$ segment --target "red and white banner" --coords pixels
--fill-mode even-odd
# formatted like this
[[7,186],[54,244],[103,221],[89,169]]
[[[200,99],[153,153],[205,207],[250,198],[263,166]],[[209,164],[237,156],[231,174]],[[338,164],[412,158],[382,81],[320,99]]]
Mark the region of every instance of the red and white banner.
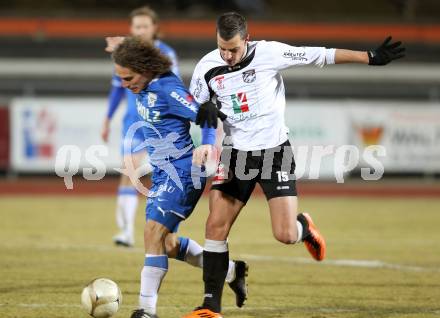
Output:
[[85,153],[90,147],[99,145],[108,149],[108,154],[99,158],[108,168],[120,167],[122,159],[120,152],[122,109],[118,111],[112,121],[110,135],[108,144],[104,144],[101,138],[101,129],[106,114],[107,100],[102,98],[17,98],[12,101],[10,110],[11,134],[11,168],[16,171],[23,172],[54,172],[57,153],[62,146],[69,145],[78,147],[80,152],[79,168],[91,167],[85,158]]

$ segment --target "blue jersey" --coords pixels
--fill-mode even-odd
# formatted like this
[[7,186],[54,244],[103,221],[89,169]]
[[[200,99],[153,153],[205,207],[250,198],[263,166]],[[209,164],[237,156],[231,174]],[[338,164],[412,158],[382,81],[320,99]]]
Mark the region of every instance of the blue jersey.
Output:
[[[165,226],[172,232],[176,232],[180,222],[188,217],[192,212],[203,191],[206,181],[205,177],[200,178],[198,184],[194,183],[192,172],[192,154],[194,147],[189,131],[191,121],[195,121],[199,106],[177,76],[170,72],[153,79],[138,95],[136,101],[139,120],[134,127],[143,132],[144,140],[140,147],[146,147],[153,169],[152,184],[147,201],[146,216],[147,220],[153,220]],[[202,144],[215,144],[215,128],[202,128]],[[131,130],[128,135],[134,135]]]
[[[170,163],[180,172],[190,176],[192,161],[192,153],[194,146],[189,132],[190,128],[190,122],[195,121],[199,106],[194,100],[192,96],[178,77],[171,72],[154,79],[136,97],[137,111],[140,117],[145,122],[141,125],[144,136],[144,143],[150,158],[150,162],[154,168],[154,172],[159,173],[157,169],[165,171]],[[213,144],[215,139],[215,129],[202,128],[202,143],[206,143]]]
[[[112,118],[112,117],[120,103],[125,96],[127,100],[127,105],[126,112],[124,116],[123,131],[124,137],[130,125],[138,120],[138,116],[136,106],[136,96],[128,89],[123,88],[121,79],[116,75],[114,74],[112,78],[112,88],[109,95],[109,100],[107,116],[108,118]],[[160,51],[170,59],[172,63],[172,72],[179,76],[177,58],[175,51],[169,46],[162,41],[156,40],[154,43],[156,47],[160,49]]]

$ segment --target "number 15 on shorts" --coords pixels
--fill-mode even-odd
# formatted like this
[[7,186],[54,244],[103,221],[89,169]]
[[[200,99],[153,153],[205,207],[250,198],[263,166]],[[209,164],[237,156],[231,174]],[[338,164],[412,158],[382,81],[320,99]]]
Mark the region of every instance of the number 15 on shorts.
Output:
[[276,171],[278,179],[278,182],[285,182],[289,181],[289,175],[287,171]]

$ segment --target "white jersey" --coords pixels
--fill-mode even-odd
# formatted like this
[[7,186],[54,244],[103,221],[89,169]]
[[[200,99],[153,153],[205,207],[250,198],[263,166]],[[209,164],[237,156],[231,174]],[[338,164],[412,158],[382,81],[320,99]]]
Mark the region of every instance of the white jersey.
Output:
[[211,52],[204,56],[196,66],[190,85],[190,91],[198,103],[203,103],[209,101],[215,96],[227,118],[223,123],[225,134],[230,138],[233,148],[240,150],[247,151],[266,149],[278,146],[287,140],[288,128],[284,124],[285,94],[284,83],[279,71],[295,65],[313,64],[321,67],[325,65],[334,63],[335,49],[327,49],[323,47],[296,47],[278,42],[257,41],[249,42],[246,55],[239,63],[231,67],[222,58],[218,49]]

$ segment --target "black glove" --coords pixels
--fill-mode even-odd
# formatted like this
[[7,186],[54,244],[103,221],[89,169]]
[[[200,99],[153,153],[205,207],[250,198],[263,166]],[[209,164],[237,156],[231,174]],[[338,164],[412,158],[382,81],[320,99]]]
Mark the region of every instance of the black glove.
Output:
[[227,115],[222,112],[223,111],[218,110],[217,112],[218,118],[220,118],[221,121],[225,121],[227,119]]
[[393,60],[401,58],[405,56],[404,52],[405,48],[401,46],[402,42],[401,41],[390,43],[392,38],[391,36],[388,36],[382,44],[378,48],[374,50],[368,51],[369,65],[385,65],[389,63]]
[[200,107],[196,117],[196,124],[202,126],[200,127],[204,127],[206,126],[211,128],[217,128],[217,119],[219,116],[218,112],[220,112],[215,104],[209,101],[200,105]]

